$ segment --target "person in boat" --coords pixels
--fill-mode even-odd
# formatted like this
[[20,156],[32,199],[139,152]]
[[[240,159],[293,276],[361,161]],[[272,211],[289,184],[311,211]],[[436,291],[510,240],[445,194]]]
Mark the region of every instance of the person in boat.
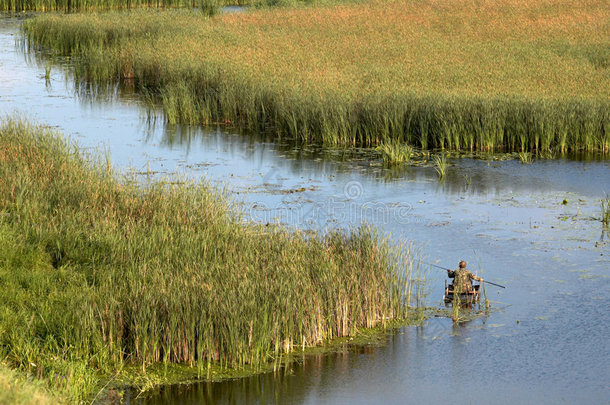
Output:
[[458,293],[468,293],[474,291],[474,288],[472,284],[472,280],[483,282],[483,278],[477,277],[473,273],[466,269],[466,262],[462,260],[459,263],[459,267],[456,271],[451,270],[447,270],[449,278],[454,278],[453,285],[454,291]]

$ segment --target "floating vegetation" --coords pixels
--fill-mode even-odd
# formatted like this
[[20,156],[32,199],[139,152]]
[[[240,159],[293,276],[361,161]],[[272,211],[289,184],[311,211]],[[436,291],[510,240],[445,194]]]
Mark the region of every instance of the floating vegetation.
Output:
[[206,183],[144,180],[145,186],[112,171],[103,159],[89,160],[70,143],[49,130],[9,119],[0,125],[0,342],[0,358],[10,366],[36,376],[74,401],[86,399],[99,388],[102,380],[131,365],[142,377],[156,363],[189,365],[204,379],[209,367],[262,369],[286,352],[321,343],[336,337],[351,335],[360,328],[383,326],[388,322],[406,318],[410,291],[411,258],[408,250],[392,247],[368,228],[329,232],[326,236],[245,222],[232,209],[228,198]]
[[[150,96],[152,101],[162,103],[168,122],[204,123],[226,123],[264,131],[300,143],[351,146],[376,146],[391,142],[405,143],[422,150],[433,149],[492,152],[529,152],[543,158],[570,151],[610,151],[609,53],[606,39],[607,7],[606,1],[570,2],[554,0],[524,4],[522,0],[497,0],[493,5],[449,0],[443,8],[433,2],[389,1],[373,0],[340,6],[266,10],[201,19],[201,13],[185,10],[112,12],[101,14],[42,15],[25,23],[25,32],[31,46],[45,46],[65,55],[77,56],[76,80],[94,87],[114,89],[118,80]],[[539,24],[540,19],[575,22],[567,27],[563,24]],[[456,14],[462,23],[454,24]]]

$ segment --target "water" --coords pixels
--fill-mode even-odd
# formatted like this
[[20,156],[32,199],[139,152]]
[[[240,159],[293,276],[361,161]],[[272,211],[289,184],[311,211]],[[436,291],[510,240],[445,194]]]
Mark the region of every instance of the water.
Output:
[[[39,66],[15,47],[19,21],[6,17],[0,20],[0,114],[17,112],[61,130],[86,148],[108,154],[116,167],[142,173],[141,177],[174,175],[206,179],[228,189],[249,219],[265,222],[279,222],[294,227],[323,230],[372,222],[396,242],[410,240],[426,260],[453,268],[461,258],[468,261],[470,269],[489,280],[508,286],[505,290],[489,286],[486,292],[493,304],[490,315],[456,326],[447,318],[429,318],[422,327],[407,327],[389,335],[383,345],[357,348],[346,347],[331,354],[305,357],[281,371],[237,380],[188,386],[165,387],[144,398],[128,397],[131,403],[223,403],[264,402],[333,403],[412,402],[437,403],[442,401],[508,403],[607,403],[610,399],[610,349],[607,344],[610,328],[610,244],[599,221],[599,199],[610,190],[610,162],[606,160],[552,160],[523,165],[515,161],[454,160],[445,182],[438,182],[433,168],[410,168],[397,172],[384,170],[371,152],[292,147],[249,135],[212,129],[150,126],[136,97],[123,97],[100,103],[76,95],[66,68],[54,67],[47,81],[44,66]],[[429,267],[428,305],[440,305],[445,273]]]

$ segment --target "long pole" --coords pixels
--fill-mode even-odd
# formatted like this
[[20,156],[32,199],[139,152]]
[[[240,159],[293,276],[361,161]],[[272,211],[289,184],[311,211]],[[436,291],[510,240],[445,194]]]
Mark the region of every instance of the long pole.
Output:
[[[441,269],[449,271],[454,271],[451,269],[447,268],[430,263],[423,262],[421,263],[425,264]],[[484,283],[490,284],[498,287],[505,288],[507,287],[494,283],[489,281],[483,280]]]

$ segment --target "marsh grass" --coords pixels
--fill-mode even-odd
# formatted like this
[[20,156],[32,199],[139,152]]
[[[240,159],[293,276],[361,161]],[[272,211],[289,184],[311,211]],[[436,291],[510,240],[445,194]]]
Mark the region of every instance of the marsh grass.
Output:
[[518,155],[519,161],[523,164],[530,164],[533,162],[532,155],[530,152],[519,152]]
[[601,221],[604,227],[608,227],[610,224],[610,198],[607,194],[605,198],[601,200]]
[[459,321],[460,320],[459,315],[460,317],[460,309],[461,303],[460,294],[456,293],[455,292],[455,288],[454,291],[452,305],[452,319],[454,323]]
[[213,7],[216,12],[221,5],[234,4],[221,2],[223,0],[117,0],[0,0],[0,11],[24,12],[25,11],[40,11],[44,12],[55,11],[63,11],[67,12],[99,10],[122,9],[127,9],[141,7],[151,8],[200,7],[203,9]]
[[488,299],[486,294],[485,283],[483,282],[484,283],[480,283],[483,294],[484,300],[484,307],[486,310],[489,309],[490,305],[490,303]]
[[433,156],[433,163],[435,170],[437,173],[439,177],[439,179],[444,179],[446,174],[448,164],[446,159],[446,155],[443,153],[436,155]]
[[127,366],[134,366],[141,377],[155,364],[181,364],[196,369],[203,379],[209,367],[261,369],[287,352],[388,322],[406,317],[409,297],[410,252],[394,248],[368,228],[331,232],[323,236],[250,223],[235,213],[227,196],[206,184],[172,180],[137,183],[132,177],[114,172],[106,160],[87,156],[75,146],[50,130],[9,119],[0,125],[0,341],[0,358],[6,358],[7,364],[46,381],[49,386],[75,400],[84,400],[100,390],[103,381]]
[[183,10],[121,12],[41,16],[24,24],[30,46],[45,46],[65,55],[77,56],[77,80],[112,88],[117,81],[126,83],[164,105],[169,122],[226,122],[302,142],[350,146],[374,146],[394,141],[425,149],[495,152],[527,152],[608,151],[610,143],[610,67],[606,2],[601,0],[583,2],[506,0],[486,0],[474,3],[450,0],[439,7],[435,1],[374,0],[356,4],[290,9],[266,9],[202,19],[200,13]]
[[377,149],[381,154],[384,162],[387,166],[391,166],[398,165],[409,162],[415,153],[415,151],[413,147],[407,144],[396,142],[385,143],[377,147]]
[[0,11],[20,12],[31,11],[49,12],[54,11],[74,12],[79,11],[97,11],[119,9],[123,10],[137,8],[191,8],[199,7],[204,14],[209,16],[216,15],[222,6],[252,6],[257,8],[284,7],[294,7],[314,5],[332,4],[342,2],[357,2],[361,0],[0,0]]

